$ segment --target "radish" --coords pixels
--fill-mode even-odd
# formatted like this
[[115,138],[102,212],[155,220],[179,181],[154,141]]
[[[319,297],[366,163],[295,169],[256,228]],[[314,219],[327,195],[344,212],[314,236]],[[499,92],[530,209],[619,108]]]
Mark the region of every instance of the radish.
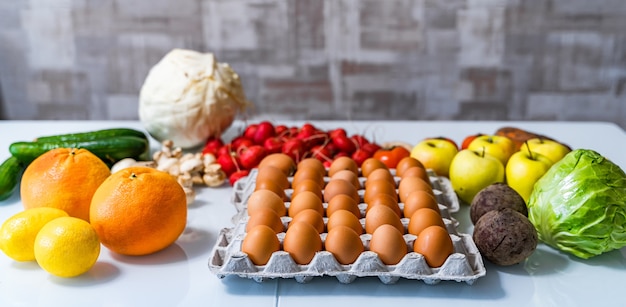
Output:
[[293,138],[288,140],[283,144],[282,149],[282,153],[283,153],[291,157],[295,162],[299,162],[303,157],[305,152],[305,149],[303,141],[297,138]]
[[258,166],[261,160],[267,155],[266,151],[263,146],[257,145],[252,145],[254,146],[246,147],[242,148],[238,153],[240,164],[242,166],[246,169],[251,169]]
[[267,152],[268,154],[273,153],[280,153],[284,142],[282,138],[278,137],[270,137],[264,141],[263,146]]
[[265,140],[276,135],[275,129],[273,125],[271,123],[267,121],[263,121],[257,125],[257,128],[254,135],[252,139],[255,144],[262,145]]

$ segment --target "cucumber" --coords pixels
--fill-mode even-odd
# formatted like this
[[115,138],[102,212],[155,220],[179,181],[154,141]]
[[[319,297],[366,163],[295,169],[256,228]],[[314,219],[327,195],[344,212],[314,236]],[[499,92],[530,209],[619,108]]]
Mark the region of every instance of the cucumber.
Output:
[[120,136],[116,137],[101,138],[94,140],[72,141],[44,142],[15,142],[10,145],[9,150],[13,156],[27,165],[42,154],[52,149],[59,148],[82,148],[88,150],[110,165],[124,158],[130,158],[139,159],[145,156],[149,151],[149,141],[143,138],[134,136]]
[[105,129],[87,132],[76,133],[55,135],[38,137],[35,141],[38,142],[57,142],[80,141],[90,141],[113,137],[126,136],[133,136],[146,139],[147,141],[147,136],[142,132],[134,129],[128,128],[113,128],[109,129]]
[[19,182],[21,174],[25,168],[25,164],[13,156],[10,157],[1,164],[0,165],[0,201],[4,200],[10,197],[16,188]]

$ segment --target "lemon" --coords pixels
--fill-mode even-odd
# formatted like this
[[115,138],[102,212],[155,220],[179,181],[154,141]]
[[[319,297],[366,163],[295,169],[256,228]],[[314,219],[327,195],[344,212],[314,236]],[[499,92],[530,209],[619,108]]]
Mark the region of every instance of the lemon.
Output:
[[30,261],[35,260],[34,251],[34,244],[35,238],[40,229],[47,223],[57,218],[68,216],[66,212],[60,209],[45,207],[27,209],[16,214],[7,219],[0,228],[0,247],[7,256],[17,261]]
[[71,217],[62,217],[51,221],[42,227],[35,239],[34,250],[35,258],[40,266],[50,274],[61,277],[72,277],[80,275],[90,270],[96,262],[100,253],[100,241],[94,228],[87,222],[79,218]]

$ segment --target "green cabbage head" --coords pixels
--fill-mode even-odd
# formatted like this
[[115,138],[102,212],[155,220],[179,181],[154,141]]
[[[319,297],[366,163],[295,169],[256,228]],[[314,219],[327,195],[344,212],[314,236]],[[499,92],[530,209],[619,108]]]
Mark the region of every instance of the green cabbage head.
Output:
[[626,246],[626,175],[621,168],[595,151],[586,149],[576,149],[567,154],[564,158],[553,165],[545,175],[541,177],[535,185],[528,202],[529,219],[536,228],[540,240],[557,249],[585,259]]

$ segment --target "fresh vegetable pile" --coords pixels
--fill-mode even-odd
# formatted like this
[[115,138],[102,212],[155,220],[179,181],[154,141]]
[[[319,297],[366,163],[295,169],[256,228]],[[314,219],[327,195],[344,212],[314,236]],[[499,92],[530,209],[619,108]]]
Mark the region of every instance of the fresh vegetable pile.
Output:
[[297,162],[309,157],[313,157],[323,162],[325,166],[329,166],[335,158],[344,156],[352,158],[359,166],[368,158],[372,157],[382,147],[364,136],[359,134],[348,135],[344,128],[339,128],[327,131],[308,123],[300,127],[281,125],[274,125],[268,121],[248,125],[243,132],[229,143],[225,144],[221,138],[214,137],[209,139],[202,150],[203,155],[209,153],[214,155],[228,177],[231,184],[240,178],[248,175],[250,170],[256,167],[265,156],[274,153],[284,153]]

